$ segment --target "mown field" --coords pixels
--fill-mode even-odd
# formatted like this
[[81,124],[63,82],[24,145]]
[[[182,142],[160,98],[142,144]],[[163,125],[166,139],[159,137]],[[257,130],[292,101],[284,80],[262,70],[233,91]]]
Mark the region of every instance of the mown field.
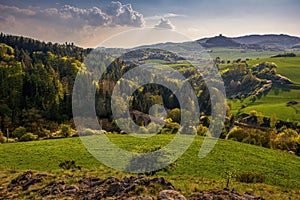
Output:
[[[190,194],[194,191],[211,188],[224,188],[227,179],[226,172],[235,174],[253,172],[251,173],[263,174],[266,178],[264,183],[240,183],[231,178],[230,188],[234,188],[241,192],[251,191],[268,199],[288,199],[288,197],[296,197],[300,195],[300,157],[286,153],[251,145],[244,144],[233,141],[223,140],[219,140],[214,149],[203,159],[198,158],[199,149],[203,141],[203,137],[196,137],[189,149],[171,166],[167,167],[167,171],[160,171],[154,176],[163,176],[170,180],[174,185],[182,190],[184,194]],[[90,155],[81,142],[80,138],[69,138],[67,139],[47,140],[19,143],[8,143],[0,145],[0,150],[1,154],[0,161],[1,177],[15,176],[14,171],[20,172],[28,169],[55,174],[63,174],[67,172],[59,168],[59,163],[66,160],[75,160],[76,164],[82,166],[82,170],[77,170],[67,173],[86,174],[90,173],[101,177],[116,176],[125,176],[125,173],[106,167]],[[113,134],[108,136],[111,141],[120,147],[129,150],[136,151],[153,149],[154,146],[164,146],[174,137],[171,135],[159,135],[146,139],[142,139],[124,135],[117,135]],[[88,139],[93,140],[94,135]]]

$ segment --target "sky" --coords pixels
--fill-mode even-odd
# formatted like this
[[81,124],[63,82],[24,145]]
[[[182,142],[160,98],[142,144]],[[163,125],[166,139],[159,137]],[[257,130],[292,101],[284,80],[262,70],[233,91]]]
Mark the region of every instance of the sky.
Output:
[[[54,0],[50,1],[42,0],[0,0],[0,32],[17,35],[22,35],[45,41],[57,42],[61,43],[68,42],[72,42],[79,46],[86,47],[95,47],[116,35],[119,35],[125,32],[127,36],[115,41],[134,40],[138,36],[129,31],[132,30],[148,29],[159,30],[168,30],[171,34],[154,31],[151,31],[142,37],[149,37],[163,41],[168,39],[167,35],[171,35],[177,33],[184,36],[189,40],[199,39],[205,37],[210,37],[221,34],[232,37],[237,36],[253,34],[287,34],[296,36],[300,36],[300,27],[299,23],[300,15],[300,0],[117,0],[113,1],[107,0]],[[179,40],[183,40],[182,37],[175,37],[174,41]]]

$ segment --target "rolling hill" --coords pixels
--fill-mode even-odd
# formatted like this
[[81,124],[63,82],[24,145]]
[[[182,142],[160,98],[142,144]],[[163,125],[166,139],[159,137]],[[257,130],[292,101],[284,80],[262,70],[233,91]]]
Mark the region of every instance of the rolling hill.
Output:
[[[164,171],[157,172],[156,176],[163,176],[172,182],[177,188],[181,188],[184,194],[191,194],[195,188],[200,189],[205,189],[214,187],[223,188],[226,181],[226,172],[231,172],[235,174],[250,173],[262,174],[266,177],[264,183],[242,183],[232,179],[229,186],[241,191],[249,190],[268,199],[277,199],[286,199],[288,196],[293,197],[299,193],[300,178],[300,171],[297,169],[300,164],[300,157],[286,153],[251,145],[240,143],[233,141],[220,139],[214,149],[210,152],[208,156],[202,159],[198,159],[198,151],[203,141],[203,137],[196,137],[189,149],[173,164]],[[21,143],[13,143],[0,145],[0,150],[4,156],[0,156],[0,176],[12,176],[10,170],[14,170],[21,171],[29,169],[61,175],[66,175],[62,169],[58,165],[65,160],[74,160],[77,165],[81,166],[81,171],[66,172],[68,175],[85,174],[90,173],[102,177],[106,177],[111,175],[124,176],[123,173],[107,167],[102,164],[90,155],[81,142],[79,138],[68,138],[70,139],[49,140]],[[173,139],[174,135],[157,135],[147,139],[142,139],[133,137],[126,135],[117,135],[113,134],[108,136],[113,143],[124,149],[132,151],[145,152],[150,151],[155,147],[163,146]],[[97,136],[90,136],[91,140]],[[0,185],[4,182],[0,181]]]

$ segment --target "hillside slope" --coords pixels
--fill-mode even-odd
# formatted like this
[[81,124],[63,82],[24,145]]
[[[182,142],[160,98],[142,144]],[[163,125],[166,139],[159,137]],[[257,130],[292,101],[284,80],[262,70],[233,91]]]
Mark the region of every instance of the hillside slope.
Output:
[[[222,179],[227,171],[238,173],[249,172],[263,174],[266,176],[265,184],[274,185],[285,187],[288,180],[290,188],[300,189],[300,171],[297,169],[300,164],[300,157],[277,151],[256,146],[220,139],[212,151],[203,159],[198,159],[198,153],[204,137],[196,137],[193,143],[183,156],[176,161],[172,166],[167,167],[167,171],[163,172],[158,172],[159,175],[170,176],[179,176],[183,175],[201,177],[212,179]],[[84,169],[93,170],[98,170],[105,174],[109,172],[116,173],[116,171],[105,166],[90,155],[81,142],[79,138],[68,138],[70,139],[49,140],[21,143],[4,144],[0,145],[0,150],[4,156],[0,156],[0,168],[5,169],[28,170],[28,169],[51,172],[60,172],[59,163],[66,160],[73,160]],[[166,145],[169,141],[173,139],[174,135],[157,135],[147,139],[143,139],[122,135],[108,135],[111,141],[120,147],[127,150],[143,152],[150,151],[155,147],[160,147]],[[93,140],[94,135],[89,138]]]

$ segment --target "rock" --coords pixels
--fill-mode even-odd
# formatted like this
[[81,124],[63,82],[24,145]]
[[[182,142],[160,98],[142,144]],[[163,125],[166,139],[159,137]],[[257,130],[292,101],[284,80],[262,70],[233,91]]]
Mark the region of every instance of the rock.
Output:
[[[33,199],[48,198],[51,194],[53,199],[71,199],[94,200],[102,199],[121,200],[152,200],[155,198],[139,196],[142,190],[147,191],[157,188],[161,188],[162,191],[158,193],[157,198],[159,200],[196,200],[200,199],[213,200],[263,200],[263,198],[255,196],[252,192],[247,192],[244,194],[239,194],[237,191],[226,188],[222,190],[215,189],[209,190],[204,190],[194,194],[187,198],[180,194],[180,192],[174,190],[174,186],[164,178],[155,178],[151,179],[143,176],[133,176],[129,177],[125,177],[119,180],[117,177],[110,177],[106,179],[100,179],[96,177],[84,177],[74,184],[70,185],[63,181],[56,180],[49,183],[39,190]],[[48,176],[45,174],[35,174],[31,171],[27,171],[22,174],[11,181],[7,191],[17,193],[21,190],[27,190],[30,186],[35,184],[35,183],[43,181],[43,177]],[[0,199],[7,199],[7,194],[1,191],[6,189],[0,188]],[[72,178],[76,178],[76,176],[72,176]]]
[[162,186],[167,187],[167,189],[174,190],[175,189],[173,185],[168,181],[162,177],[160,178],[156,178],[152,179],[152,182],[155,182],[161,185]]
[[23,192],[24,191],[27,190],[30,186],[35,184],[36,183],[41,182],[41,179],[37,178],[33,178],[29,180],[25,183],[24,184],[22,187]]
[[41,174],[33,175],[35,174],[31,171],[27,171],[25,172],[19,176],[12,180],[8,186],[8,191],[17,190],[21,188],[22,188],[23,191],[28,190],[29,187],[33,185],[42,181],[43,177],[48,176],[45,174]]
[[106,197],[117,196],[124,190],[124,187],[120,184],[122,183],[116,182],[118,183],[113,183],[110,185],[109,186],[105,193],[105,195]]
[[79,187],[75,185],[66,185],[64,189],[67,191],[72,191],[76,192],[79,191]]
[[160,200],[186,200],[186,198],[177,191],[173,190],[164,190],[160,192],[159,193],[157,199]]
[[135,184],[143,186],[148,186],[150,183],[152,181],[147,178],[142,177],[134,181]]
[[135,190],[135,188],[139,185],[135,183],[133,184],[132,184],[125,188],[124,193],[127,193],[131,191]]

